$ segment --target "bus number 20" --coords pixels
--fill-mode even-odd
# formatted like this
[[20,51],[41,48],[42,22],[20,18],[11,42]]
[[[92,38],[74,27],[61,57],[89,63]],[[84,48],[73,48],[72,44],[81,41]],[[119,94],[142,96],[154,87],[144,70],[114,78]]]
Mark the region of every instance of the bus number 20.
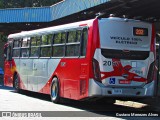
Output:
[[106,66],[111,66],[112,64],[112,62],[110,61],[103,61],[103,65]]

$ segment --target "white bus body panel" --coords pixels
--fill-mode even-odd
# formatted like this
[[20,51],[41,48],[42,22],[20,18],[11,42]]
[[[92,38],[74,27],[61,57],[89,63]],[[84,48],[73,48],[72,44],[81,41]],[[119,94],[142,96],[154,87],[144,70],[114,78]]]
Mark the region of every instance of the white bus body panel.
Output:
[[[150,64],[154,62],[154,54],[150,49],[152,34],[152,26],[151,24],[139,21],[131,20],[127,20],[119,18],[106,18],[104,19],[100,19],[99,22],[100,44],[100,48],[97,48],[94,55],[94,59],[96,59],[99,63],[100,71],[101,73],[102,83],[98,82],[94,79],[90,79],[89,84],[89,96],[124,96],[122,97],[129,96],[136,96],[140,97],[149,96],[153,96],[155,87],[155,80],[147,84],[146,83],[148,82],[140,81],[146,79],[149,71]],[[148,51],[148,58],[147,56],[144,60],[140,60],[137,58],[131,59],[115,58],[117,57],[113,54],[112,58],[108,58],[103,55],[102,53],[102,49],[108,51],[106,50],[128,51],[128,53],[131,51],[143,51],[147,53]],[[133,31],[133,27],[139,28],[143,28],[148,29],[148,35],[146,36],[134,36]],[[129,79],[128,81],[128,78],[134,78],[139,80]],[[103,79],[104,75],[109,76]],[[128,65],[129,69],[127,70]],[[120,67],[116,66],[121,66],[121,69]],[[125,71],[124,73],[123,75],[123,71]],[[116,61],[112,60],[115,59]],[[127,78],[125,76],[126,74]],[[135,75],[134,77],[132,76]]]
[[60,61],[60,59],[42,59],[44,58],[40,59],[33,58],[27,59],[18,59],[14,58],[16,66],[20,65],[22,67],[18,67],[21,69],[17,69],[17,71],[19,75],[20,77],[21,75],[21,79],[27,90],[31,91],[38,92],[47,84],[48,80],[49,80],[56,69]]
[[133,33],[133,27],[148,28],[148,33],[151,33],[152,31],[152,25],[148,23],[140,22],[141,21],[126,20],[119,18],[120,19],[108,18],[110,19],[105,18],[100,20],[99,21],[100,38],[100,42],[101,48],[116,49],[124,50],[122,49],[129,50],[137,50],[146,51],[150,51],[151,35],[153,34],[148,34],[148,36],[134,36]]

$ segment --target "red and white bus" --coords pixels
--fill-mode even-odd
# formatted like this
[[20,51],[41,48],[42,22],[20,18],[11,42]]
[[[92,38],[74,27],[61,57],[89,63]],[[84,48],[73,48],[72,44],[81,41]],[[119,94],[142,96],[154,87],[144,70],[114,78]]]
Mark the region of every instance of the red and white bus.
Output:
[[156,58],[155,45],[155,31],[152,24],[136,20],[121,18],[112,17],[108,18],[98,18],[90,20],[57,26],[47,28],[24,32],[8,35],[8,42],[5,46],[4,49],[6,57],[5,64],[4,85],[15,87],[17,91],[21,89],[47,94],[50,94],[53,102],[59,102],[61,98],[67,98],[76,100],[80,100],[86,98],[120,97],[124,98],[129,97],[133,98],[140,97],[149,97],[154,96],[156,83],[156,77],[155,62]]

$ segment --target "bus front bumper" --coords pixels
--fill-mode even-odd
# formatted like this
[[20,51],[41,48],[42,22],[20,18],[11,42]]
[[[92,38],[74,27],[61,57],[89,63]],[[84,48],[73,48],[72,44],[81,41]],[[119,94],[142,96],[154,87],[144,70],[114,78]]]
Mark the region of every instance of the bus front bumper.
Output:
[[90,79],[89,82],[89,97],[99,96],[102,97],[112,96],[113,97],[150,97],[154,96],[155,81],[154,80],[150,83],[147,84],[143,87],[116,87],[112,88],[114,87],[109,87],[103,86],[105,85],[92,79]]

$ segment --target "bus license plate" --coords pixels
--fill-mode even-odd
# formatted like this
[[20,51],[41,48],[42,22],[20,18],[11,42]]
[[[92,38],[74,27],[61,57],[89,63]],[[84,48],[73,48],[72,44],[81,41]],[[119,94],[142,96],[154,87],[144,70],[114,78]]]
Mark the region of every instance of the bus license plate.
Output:
[[114,89],[113,91],[112,89],[112,94],[122,94],[122,89]]

